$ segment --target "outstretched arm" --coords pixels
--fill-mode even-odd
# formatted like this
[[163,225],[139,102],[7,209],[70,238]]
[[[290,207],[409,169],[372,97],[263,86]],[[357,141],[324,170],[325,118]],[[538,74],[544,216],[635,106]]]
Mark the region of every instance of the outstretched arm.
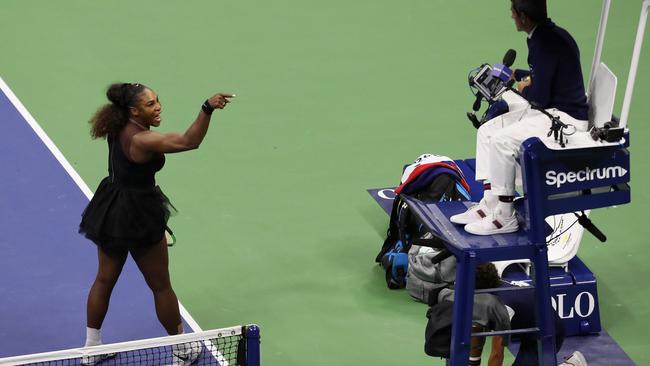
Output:
[[[146,131],[136,134],[133,138],[131,148],[136,150],[135,153],[172,153],[185,151],[198,148],[206,135],[211,117],[211,113],[206,112],[205,107],[199,113],[194,121],[184,133],[161,133],[153,131]],[[222,93],[218,93],[207,100],[209,107],[207,111],[211,108],[216,109],[223,109],[234,95]]]

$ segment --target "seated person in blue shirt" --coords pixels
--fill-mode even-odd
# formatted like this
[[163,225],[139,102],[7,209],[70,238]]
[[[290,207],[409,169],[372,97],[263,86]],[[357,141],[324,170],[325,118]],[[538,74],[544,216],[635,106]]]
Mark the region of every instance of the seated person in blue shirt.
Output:
[[566,30],[556,25],[548,18],[545,0],[511,0],[511,13],[517,30],[527,34],[529,71],[516,70],[515,76],[519,81],[517,87],[523,98],[511,92],[504,93],[503,99],[509,104],[509,111],[486,122],[478,130],[476,148],[476,180],[484,182],[485,196],[479,203],[463,213],[451,217],[452,222],[465,225],[466,232],[478,235],[490,235],[518,231],[518,225],[512,202],[515,195],[515,182],[518,152],[522,142],[531,137],[546,137],[552,121],[540,111],[531,108],[530,102],[559,118],[563,123],[574,126],[576,131],[587,131],[587,103],[580,61],[579,49],[575,41]]

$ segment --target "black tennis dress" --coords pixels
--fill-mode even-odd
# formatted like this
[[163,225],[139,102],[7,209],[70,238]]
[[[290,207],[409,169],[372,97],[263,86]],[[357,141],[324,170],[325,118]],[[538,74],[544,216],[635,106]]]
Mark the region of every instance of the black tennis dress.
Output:
[[109,150],[108,169],[109,175],[100,182],[96,192],[83,213],[79,231],[96,244],[108,248],[130,248],[150,246],[160,242],[163,238],[167,220],[174,209],[167,198],[155,183],[155,173],[163,168],[165,161],[164,154],[157,154],[147,163],[137,163],[128,159],[124,152],[129,150],[133,135],[142,131],[137,125],[128,123],[116,136],[107,136]]

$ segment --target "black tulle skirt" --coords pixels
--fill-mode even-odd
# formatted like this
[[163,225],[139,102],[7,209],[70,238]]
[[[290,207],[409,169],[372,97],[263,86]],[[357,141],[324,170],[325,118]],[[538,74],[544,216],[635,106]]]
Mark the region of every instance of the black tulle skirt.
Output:
[[166,225],[171,214],[175,213],[175,209],[158,186],[147,188],[134,188],[112,183],[108,177],[102,180],[96,192],[83,213],[79,231],[96,244],[108,248],[129,248],[150,246],[160,242],[163,238]]

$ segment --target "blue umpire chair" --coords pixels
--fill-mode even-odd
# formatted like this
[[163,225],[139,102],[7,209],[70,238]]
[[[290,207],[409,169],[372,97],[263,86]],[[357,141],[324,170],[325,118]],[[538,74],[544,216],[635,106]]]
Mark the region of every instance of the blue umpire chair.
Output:
[[533,281],[537,327],[498,332],[488,332],[472,334],[476,336],[514,334],[537,331],[541,348],[540,365],[557,365],[554,335],[546,238],[548,233],[545,218],[557,214],[575,212],[622,204],[630,202],[629,178],[630,158],[625,144],[598,144],[585,148],[556,150],[549,148],[538,138],[530,138],[522,143],[520,154],[524,192],[524,204],[518,206],[518,213],[524,224],[523,229],[515,233],[490,236],[476,236],[465,232],[462,228],[451,223],[448,218],[467,209],[466,202],[451,202],[427,203],[408,196],[404,198],[412,211],[433,234],[443,239],[450,254],[456,256],[457,264],[450,366],[466,365],[469,356],[476,266],[483,262],[520,259],[529,259],[533,267]]
[[[543,352],[539,353],[541,365],[556,365],[553,312],[551,297],[547,239],[549,228],[545,220],[549,216],[623,204],[630,202],[630,157],[627,149],[629,134],[624,139],[611,143],[593,140],[589,132],[573,134],[565,146],[558,144],[552,139],[541,140],[536,137],[523,141],[519,154],[519,163],[521,167],[524,198],[517,200],[515,205],[523,229],[515,233],[490,236],[479,236],[471,235],[449,221],[450,217],[467,209],[467,204],[462,202],[427,203],[411,197],[403,197],[411,210],[433,234],[439,237],[446,243],[447,253],[456,257],[457,265],[450,365],[466,365],[469,356],[476,266],[483,262],[528,260],[533,266],[532,278],[537,327],[499,332],[487,332],[472,334],[476,336],[508,335],[536,331]],[[617,79],[604,64],[599,64],[589,89],[590,126],[602,127],[611,120]],[[604,236],[592,225],[586,215],[577,213],[578,221],[601,240],[605,240]],[[531,290],[530,286],[524,288],[510,287],[502,290]]]
[[[545,220],[549,216],[575,212],[579,222],[604,242],[605,238],[591,223],[583,211],[592,209],[618,205],[630,202],[630,158],[627,150],[629,135],[615,142],[594,141],[589,132],[573,134],[570,139],[576,143],[559,144],[552,139],[541,140],[535,137],[524,141],[520,148],[519,159],[522,175],[524,198],[517,201],[516,206],[522,229],[515,233],[490,236],[479,236],[471,235],[449,221],[449,217],[467,210],[467,204],[462,202],[427,203],[411,197],[403,197],[412,211],[432,233],[443,240],[448,251],[446,255],[455,255],[457,264],[450,366],[466,365],[469,356],[471,336],[502,335],[536,332],[541,348],[539,364],[557,366],[553,310],[551,297],[547,239],[549,228]],[[475,269],[478,264],[486,262],[526,260],[532,264],[534,302],[537,326],[533,328],[471,334],[473,301],[475,289]],[[616,77],[604,64],[598,63],[589,88],[590,126],[600,128],[612,119],[616,86]],[[524,288],[510,287],[502,290],[524,290]]]

